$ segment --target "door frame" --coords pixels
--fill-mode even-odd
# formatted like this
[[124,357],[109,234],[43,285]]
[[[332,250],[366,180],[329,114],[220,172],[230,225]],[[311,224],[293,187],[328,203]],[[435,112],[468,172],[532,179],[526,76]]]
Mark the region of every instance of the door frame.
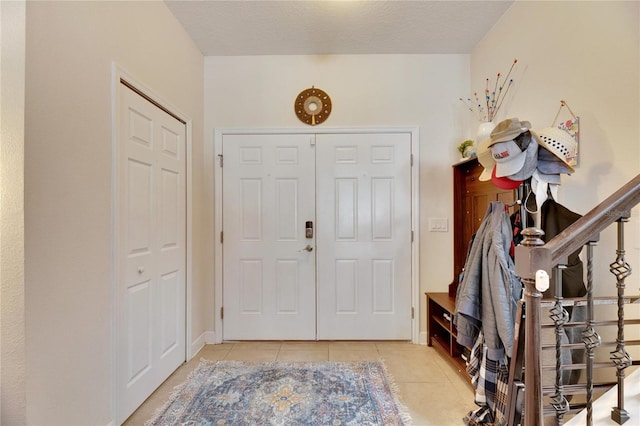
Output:
[[420,245],[419,218],[419,185],[420,181],[419,140],[419,129],[416,125],[412,127],[366,127],[344,128],[218,128],[214,130],[213,150],[214,200],[214,277],[214,343],[221,343],[223,339],[223,330],[221,314],[222,307],[223,279],[223,271],[222,244],[220,236],[223,229],[222,214],[222,169],[218,155],[222,155],[222,140],[225,135],[247,134],[251,135],[262,134],[356,134],[368,133],[373,134],[396,133],[406,133],[410,135],[412,160],[411,181],[411,220],[412,224],[411,263],[411,301],[413,314],[412,319],[412,343],[419,344],[420,324],[419,269],[419,249]]
[[111,75],[111,215],[111,340],[111,415],[114,422],[118,417],[118,400],[117,396],[118,388],[118,335],[120,327],[118,297],[117,278],[120,272],[120,266],[117,257],[117,250],[119,242],[118,202],[120,194],[118,190],[119,181],[117,162],[120,147],[118,141],[121,124],[119,118],[119,113],[122,102],[120,95],[121,81],[125,81],[138,92],[184,123],[186,134],[185,141],[186,209],[186,238],[185,247],[186,251],[185,268],[185,361],[190,360],[194,354],[194,349],[191,344],[192,340],[192,304],[191,300],[193,271],[192,236],[192,121],[190,117],[129,73],[117,63],[113,61]]

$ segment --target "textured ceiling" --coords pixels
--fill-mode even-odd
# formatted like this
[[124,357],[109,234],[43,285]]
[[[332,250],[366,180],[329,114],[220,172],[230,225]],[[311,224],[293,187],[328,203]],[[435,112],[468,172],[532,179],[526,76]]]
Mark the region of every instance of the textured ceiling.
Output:
[[314,1],[302,0],[286,1],[264,0],[255,1],[183,0],[164,0],[168,7],[190,35],[205,56],[329,54],[468,54],[511,5],[514,0],[466,1],[444,0],[385,1],[377,0],[362,1],[334,0]]

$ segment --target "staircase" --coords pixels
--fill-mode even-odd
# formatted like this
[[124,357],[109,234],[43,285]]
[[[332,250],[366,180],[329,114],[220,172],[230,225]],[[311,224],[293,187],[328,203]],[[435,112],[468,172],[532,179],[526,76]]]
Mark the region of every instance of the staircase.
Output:
[[[579,413],[585,424],[593,425],[595,401],[601,396],[616,394],[615,404],[610,407],[610,418],[617,424],[623,424],[631,418],[625,406],[625,380],[627,369],[640,363],[632,360],[627,348],[640,345],[640,340],[625,340],[625,331],[640,324],[640,316],[635,308],[637,318],[625,317],[625,308],[634,303],[640,304],[639,297],[626,294],[627,280],[633,271],[625,259],[625,226],[631,215],[631,209],[640,203],[640,175],[638,175],[576,222],[545,244],[541,239],[543,232],[535,227],[523,230],[524,240],[515,250],[516,273],[521,277],[524,287],[524,296],[519,306],[518,329],[511,366],[506,416],[510,425],[539,426],[545,424],[564,424],[565,420]],[[562,271],[566,266],[568,255],[586,246],[587,294],[582,298],[562,298]],[[617,247],[612,260],[594,259],[594,247],[599,240],[599,233],[610,226],[617,226]],[[594,264],[602,265],[609,262],[609,269],[616,284],[611,290],[611,297],[594,297]],[[553,299],[542,299],[544,275],[554,277],[556,293]],[[568,310],[580,310],[580,320],[571,319]],[[567,380],[573,373],[581,376],[578,381]],[[637,281],[631,287],[636,294],[640,285]],[[579,336],[572,341],[567,341],[566,335]],[[630,424],[640,424],[640,417],[636,417]],[[607,319],[602,319],[601,311],[608,313]],[[608,359],[602,359],[602,353],[608,353]],[[605,340],[601,336],[613,336]],[[555,362],[545,363],[548,358]],[[640,374],[634,374],[637,381]],[[598,283],[599,287],[608,284]]]
[[[640,369],[637,369],[625,378],[625,407],[627,407],[630,419],[627,424],[632,424],[640,418]],[[611,418],[611,407],[616,406],[617,396],[617,388],[613,388],[594,401],[592,409],[592,423],[599,426],[605,426],[609,425],[614,426],[618,423]],[[587,410],[583,410],[563,424],[567,426],[581,426],[587,424]]]

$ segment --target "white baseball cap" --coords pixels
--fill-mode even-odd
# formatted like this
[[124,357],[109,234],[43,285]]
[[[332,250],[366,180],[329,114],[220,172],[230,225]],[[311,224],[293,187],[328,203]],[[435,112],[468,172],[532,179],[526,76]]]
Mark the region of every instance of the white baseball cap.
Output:
[[513,175],[520,171],[523,167],[526,159],[526,151],[522,151],[516,142],[512,140],[504,142],[500,142],[492,145],[490,149],[496,165],[495,177],[504,177]]

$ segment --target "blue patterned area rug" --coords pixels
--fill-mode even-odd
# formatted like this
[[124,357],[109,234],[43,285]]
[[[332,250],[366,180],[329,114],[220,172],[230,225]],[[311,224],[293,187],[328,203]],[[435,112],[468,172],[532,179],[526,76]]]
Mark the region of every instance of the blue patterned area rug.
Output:
[[411,425],[411,419],[406,409],[398,400],[395,387],[382,362],[291,362],[251,363],[235,361],[214,361],[202,360],[186,382],[178,387],[168,402],[147,425],[336,425],[380,425]]

